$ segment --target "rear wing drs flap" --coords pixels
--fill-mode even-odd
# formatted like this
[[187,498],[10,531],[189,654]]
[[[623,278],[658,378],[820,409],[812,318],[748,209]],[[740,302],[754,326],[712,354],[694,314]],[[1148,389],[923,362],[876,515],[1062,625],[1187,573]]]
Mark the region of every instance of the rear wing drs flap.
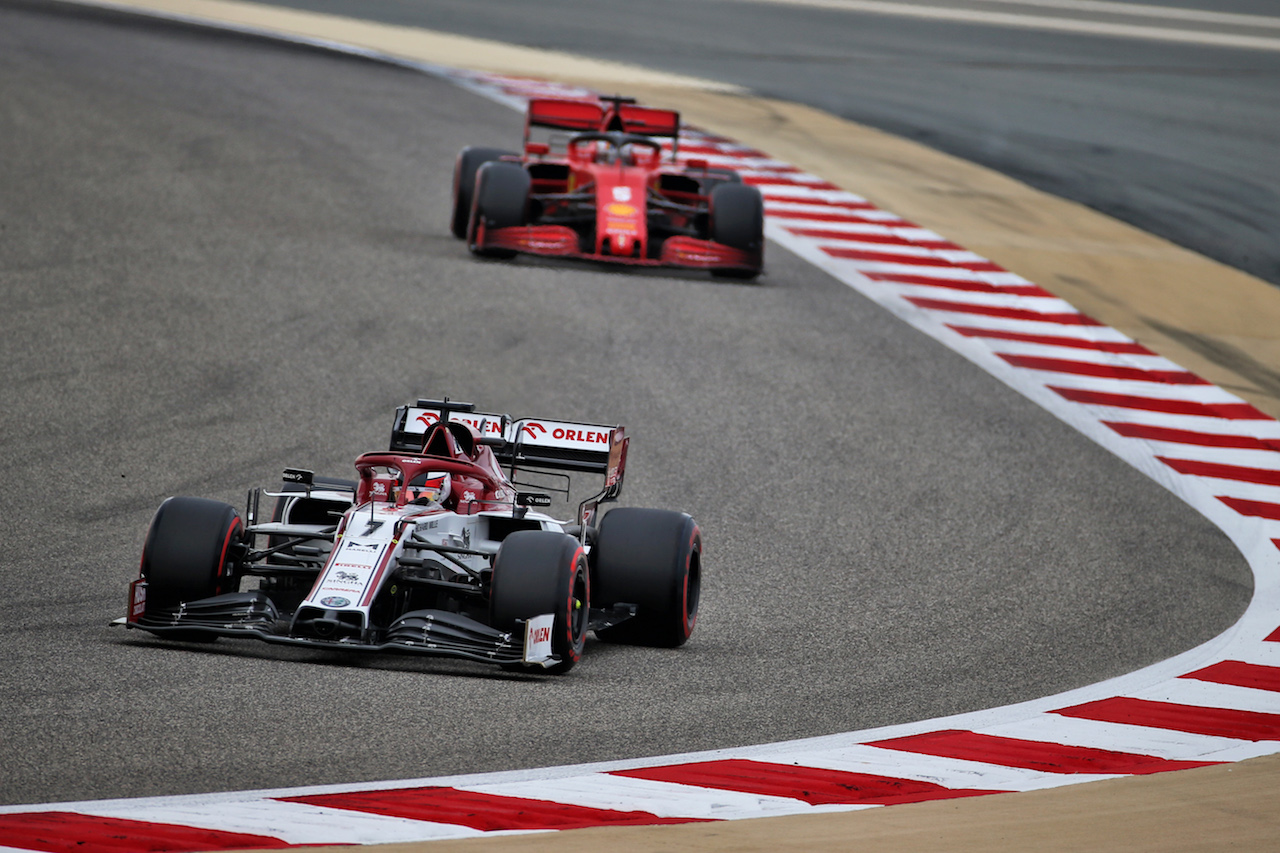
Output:
[[535,99],[529,99],[526,120],[528,126],[574,131],[600,131],[605,109],[597,101],[556,99]]
[[608,95],[597,100],[583,100],[540,98],[530,99],[528,103],[524,139],[527,148],[530,138],[530,130],[534,127],[581,132],[603,132],[614,131],[651,137],[667,137],[672,139],[673,147],[678,141],[681,123],[679,111],[639,106],[634,99]]
[[527,125],[574,131],[605,131],[616,130],[626,133],[654,136],[676,137],[680,129],[680,116],[679,111],[639,106],[631,98],[607,97],[597,101],[539,98],[529,100],[527,111]]
[[398,407],[389,449],[397,453],[421,453],[424,434],[430,426],[446,416],[449,421],[468,424],[476,430],[503,465],[596,473],[604,475],[606,491],[620,489],[629,441],[622,426],[557,421],[534,418],[511,419],[508,415],[475,412],[472,404],[443,401],[420,400],[417,405]]

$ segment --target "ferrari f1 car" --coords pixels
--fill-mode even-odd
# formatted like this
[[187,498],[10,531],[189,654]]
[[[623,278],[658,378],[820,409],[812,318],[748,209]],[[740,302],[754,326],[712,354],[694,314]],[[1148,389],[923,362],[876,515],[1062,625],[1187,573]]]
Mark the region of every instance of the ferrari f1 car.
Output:
[[[622,427],[476,413],[472,404],[446,400],[421,400],[397,410],[388,451],[365,453],[355,460],[357,480],[318,477],[308,470],[287,468],[280,491],[250,490],[245,517],[224,502],[176,496],[162,502],[149,528],[124,624],[170,639],[194,641],[236,637],[336,650],[405,652],[495,663],[510,668],[564,674],[581,658],[588,630],[600,640],[671,648],[685,643],[696,624],[701,576],[701,538],[698,525],[684,512],[618,507],[601,516],[599,506],[619,498],[629,442]],[[602,489],[579,504],[576,519],[562,522],[545,513],[555,491],[569,497],[569,471],[603,476]],[[258,517],[262,496],[276,498],[270,520]]]
[[702,268],[726,277],[755,278],[763,264],[763,201],[759,190],[744,184],[735,170],[709,167],[705,160],[678,161],[679,112],[638,106],[632,98],[610,97],[597,100],[531,99],[528,106],[522,155],[494,148],[468,147],[456,159],[453,187],[452,232],[478,255],[507,258],[519,253],[631,264]]

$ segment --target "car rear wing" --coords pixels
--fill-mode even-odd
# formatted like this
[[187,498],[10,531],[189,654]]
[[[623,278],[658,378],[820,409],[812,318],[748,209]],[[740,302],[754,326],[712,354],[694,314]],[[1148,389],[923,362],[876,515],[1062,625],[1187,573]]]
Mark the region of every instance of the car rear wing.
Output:
[[529,100],[526,119],[527,127],[542,127],[554,129],[574,131],[600,131],[605,112],[599,101],[536,98]]
[[615,131],[652,137],[667,137],[673,139],[673,150],[680,131],[680,116],[679,111],[638,106],[632,98],[609,96],[594,100],[580,100],[541,98],[530,99],[528,103],[524,141],[528,146],[531,128],[536,127],[583,132],[604,132]]
[[623,132],[648,136],[678,137],[680,129],[680,113],[674,110],[658,109],[623,103],[617,107],[617,117]]
[[420,453],[427,429],[442,418],[471,425],[480,435],[483,443],[491,446],[497,458],[503,465],[596,473],[606,476],[606,488],[621,485],[629,441],[622,426],[557,421],[535,418],[511,419],[508,415],[475,412],[473,404],[451,401],[419,400],[416,405],[398,407],[389,450],[398,453]]

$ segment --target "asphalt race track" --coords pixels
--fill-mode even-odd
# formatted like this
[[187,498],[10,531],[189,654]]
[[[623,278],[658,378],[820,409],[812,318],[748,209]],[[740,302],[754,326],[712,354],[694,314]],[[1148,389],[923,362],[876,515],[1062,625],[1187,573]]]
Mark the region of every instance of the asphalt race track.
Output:
[[[1028,699],[1120,674],[1191,647],[1230,626],[1249,600],[1249,571],[1227,539],[1191,510],[979,370],[776,247],[760,284],[740,286],[695,275],[630,273],[556,264],[477,262],[446,232],[452,159],[462,145],[516,140],[522,118],[432,77],[305,49],[104,14],[0,1],[0,263],[3,406],[0,469],[8,485],[0,593],[8,618],[0,640],[0,802],[8,804],[402,778],[589,761],[780,740],[926,718]],[[359,452],[385,447],[393,407],[420,394],[448,394],[513,413],[626,423],[633,438],[626,503],[688,509],[703,525],[707,576],[699,631],[683,650],[659,651],[589,645],[586,660],[565,679],[518,677],[467,664],[405,658],[354,658],[235,642],[183,647],[114,628],[152,511],[169,494],[196,494],[242,504],[247,487],[272,484],[288,464],[342,475]]]

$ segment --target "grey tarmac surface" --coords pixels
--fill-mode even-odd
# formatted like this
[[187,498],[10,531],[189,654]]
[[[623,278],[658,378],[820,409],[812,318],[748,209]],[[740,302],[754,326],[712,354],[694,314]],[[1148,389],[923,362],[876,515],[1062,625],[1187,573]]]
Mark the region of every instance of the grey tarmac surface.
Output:
[[[1280,285],[1280,54],[949,22],[738,0],[538,0],[280,0],[276,5],[420,27],[618,60],[742,85],[759,95],[799,102],[918,141],[1013,176],[1043,190],[1079,202]],[[1268,1],[1142,3],[1276,17],[1280,10]],[[1098,15],[1000,3],[1009,12],[1092,18]],[[948,1],[934,5],[991,8],[993,3]],[[1160,19],[1134,19],[1158,27]]]
[[[823,734],[989,707],[1093,682],[1172,655],[1222,631],[1243,611],[1251,584],[1243,561],[1222,534],[1161,490],[960,359],[775,247],[759,285],[725,284],[696,275],[619,272],[583,266],[477,262],[446,232],[452,157],[462,145],[516,139],[521,117],[430,77],[315,52],[104,15],[0,2],[0,282],[6,310],[0,315],[0,472],[10,487],[0,534],[8,628],[0,637],[0,803],[20,803],[404,778],[659,754]],[[518,413],[625,422],[634,437],[626,502],[687,509],[701,521],[708,549],[703,618],[692,642],[677,652],[590,645],[585,662],[565,679],[518,678],[467,664],[403,658],[353,658],[240,643],[176,647],[105,625],[121,613],[151,512],[169,494],[198,494],[240,504],[249,485],[270,485],[287,464],[341,475],[357,453],[385,446],[391,409],[418,394],[446,393]]]

